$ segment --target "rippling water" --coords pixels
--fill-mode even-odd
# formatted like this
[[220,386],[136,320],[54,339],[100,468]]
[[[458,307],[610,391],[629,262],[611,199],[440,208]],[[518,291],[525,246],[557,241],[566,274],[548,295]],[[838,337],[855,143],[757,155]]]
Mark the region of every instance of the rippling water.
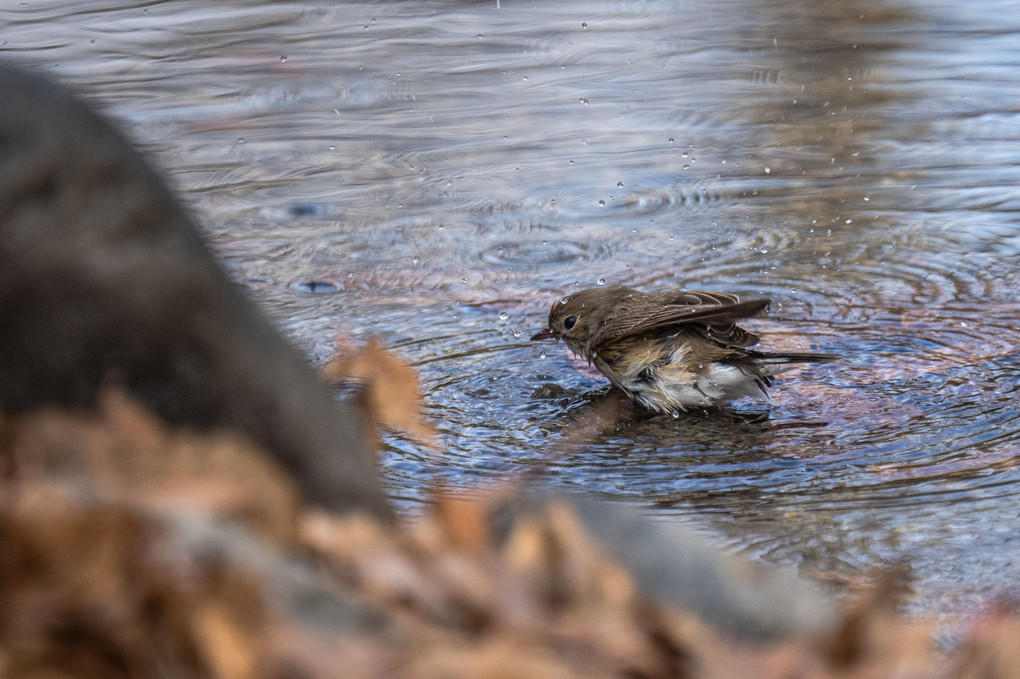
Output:
[[[444,433],[445,452],[431,453],[397,436],[389,438],[385,466],[392,493],[411,511],[434,483],[472,489],[542,465],[558,483],[637,502],[665,521],[691,516],[746,553],[843,578],[890,561],[911,563],[918,578],[916,610],[945,615],[1017,592],[1020,565],[1020,305],[1020,12],[1014,2],[959,3],[900,0],[540,3],[496,2],[249,2],[219,6],[194,1],[74,4],[65,0],[0,9],[2,56],[56,74],[115,117],[157,158],[198,214],[235,275],[316,361],[329,356],[334,335],[379,336],[420,368],[431,414]],[[573,365],[560,345],[529,343],[554,298],[601,281],[658,290],[681,285],[774,298],[772,314],[752,323],[767,350],[814,348],[846,355],[840,364],[808,367],[778,383],[772,404],[739,402],[731,412],[654,417],[634,411],[586,447],[549,455],[605,390],[605,381]]]

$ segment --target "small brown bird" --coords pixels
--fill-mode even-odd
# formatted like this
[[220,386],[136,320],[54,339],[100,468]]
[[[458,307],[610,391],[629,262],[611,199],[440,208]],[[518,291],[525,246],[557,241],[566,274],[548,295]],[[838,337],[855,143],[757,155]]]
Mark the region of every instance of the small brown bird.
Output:
[[763,299],[742,302],[733,294],[703,291],[682,291],[646,293],[620,286],[582,290],[555,302],[549,313],[548,328],[530,339],[562,338],[573,353],[590,361],[614,384],[646,408],[671,414],[691,408],[721,405],[742,396],[767,397],[766,389],[773,377],[795,363],[832,361],[836,355],[817,353],[768,353],[750,349],[760,338],[734,324],[737,320],[754,316],[766,308],[771,300]]

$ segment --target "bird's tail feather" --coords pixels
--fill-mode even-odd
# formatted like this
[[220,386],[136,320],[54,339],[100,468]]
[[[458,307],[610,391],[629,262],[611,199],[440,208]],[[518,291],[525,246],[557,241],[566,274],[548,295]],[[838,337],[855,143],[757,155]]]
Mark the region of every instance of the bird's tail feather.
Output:
[[769,352],[753,351],[749,352],[754,359],[760,363],[768,365],[784,365],[794,363],[808,363],[829,362],[837,360],[841,357],[835,354],[807,352]]

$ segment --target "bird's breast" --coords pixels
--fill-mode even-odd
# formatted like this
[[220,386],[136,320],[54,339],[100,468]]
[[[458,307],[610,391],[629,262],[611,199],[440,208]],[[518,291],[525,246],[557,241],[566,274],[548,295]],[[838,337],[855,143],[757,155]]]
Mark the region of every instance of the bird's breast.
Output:
[[692,372],[686,344],[672,344],[655,339],[637,337],[624,339],[601,346],[595,351],[595,364],[611,381],[628,390],[633,383],[648,383],[659,373],[665,371],[680,379]]

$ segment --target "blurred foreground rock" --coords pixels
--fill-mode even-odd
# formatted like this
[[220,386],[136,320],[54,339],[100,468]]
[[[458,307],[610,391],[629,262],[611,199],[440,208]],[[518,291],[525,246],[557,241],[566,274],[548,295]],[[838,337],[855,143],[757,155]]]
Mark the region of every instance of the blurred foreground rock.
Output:
[[168,422],[206,430],[215,427],[239,430],[272,453],[296,478],[309,499],[335,510],[363,510],[382,517],[388,510],[374,464],[352,412],[337,405],[313,371],[229,280],[202,242],[197,229],[153,170],[109,125],[59,87],[17,70],[0,68],[0,410],[20,412],[46,405],[82,408],[94,406],[101,384],[116,384]]
[[631,507],[579,496],[565,497],[540,493],[511,499],[502,507],[503,516],[510,517],[509,528],[527,517],[546,512],[550,505],[567,502],[580,523],[578,532],[602,545],[608,557],[619,563],[631,576],[639,594],[648,599],[679,606],[729,634],[741,638],[767,640],[784,637],[811,636],[831,630],[835,622],[835,605],[816,588],[803,580],[778,570],[725,554],[707,540],[676,524],[650,520]]

